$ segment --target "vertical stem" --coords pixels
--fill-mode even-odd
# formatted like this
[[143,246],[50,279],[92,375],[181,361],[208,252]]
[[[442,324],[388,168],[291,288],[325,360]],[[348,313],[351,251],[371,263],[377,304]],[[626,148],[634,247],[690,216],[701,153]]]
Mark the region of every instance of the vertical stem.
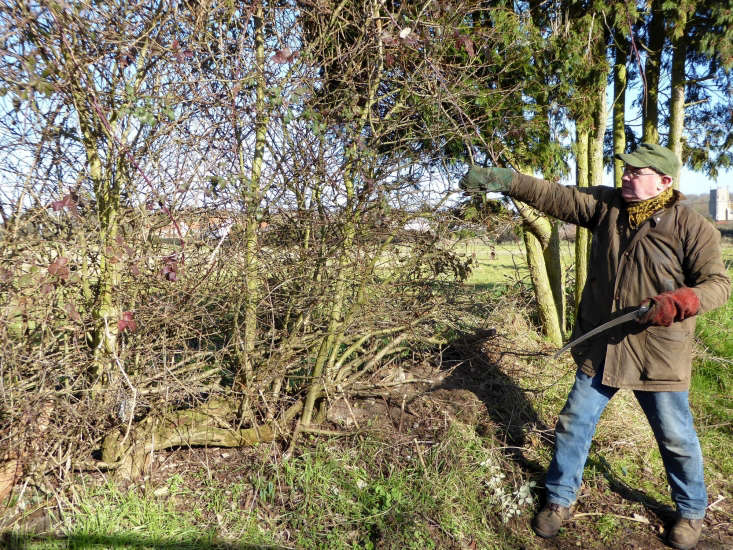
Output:
[[[588,230],[577,226],[575,244],[575,311],[577,312],[584,285],[586,281],[588,269],[588,249],[589,237]],[[576,183],[578,187],[588,187],[589,183],[588,151],[589,147],[589,129],[580,121],[577,122],[576,151]]]
[[256,78],[255,103],[255,145],[250,178],[245,177],[246,165],[244,148],[241,138],[238,138],[240,179],[245,207],[244,237],[245,241],[245,294],[243,298],[244,306],[244,337],[241,343],[240,354],[240,371],[238,375],[239,386],[246,387],[251,385],[253,374],[252,355],[256,346],[257,322],[257,305],[260,294],[260,282],[258,278],[258,263],[257,254],[258,242],[257,233],[262,177],[268,118],[265,95],[266,89],[265,64],[264,17],[263,1],[257,3],[254,18],[254,31]]
[[[685,110],[685,84],[686,80],[685,65],[688,47],[687,24],[688,15],[684,3],[677,7],[677,15],[675,23],[675,37],[673,41],[673,53],[671,75],[671,96],[669,102],[670,121],[669,126],[669,140],[668,147],[674,152],[678,159],[682,160],[682,134],[684,126]],[[679,189],[679,171],[675,174],[669,174],[674,177],[673,184],[675,189]]]
[[544,255],[545,263],[558,321],[559,328],[561,333],[566,332],[566,296],[564,290],[564,284],[563,275],[564,269],[561,254],[559,227],[560,223],[554,220],[551,224],[551,230],[550,241],[544,251]]
[[[116,237],[119,211],[119,197],[120,183],[119,179],[112,180],[110,174],[105,174],[98,149],[98,140],[105,134],[100,126],[93,124],[94,114],[87,107],[84,90],[77,89],[72,93],[80,127],[82,141],[85,149],[89,176],[92,182],[97,205],[99,248],[100,247],[96,296],[96,302],[93,308],[94,327],[91,340],[94,352],[94,365],[92,375],[96,381],[95,388],[99,389],[107,372],[111,355],[116,354],[117,340],[117,320],[120,314],[114,300],[114,288],[119,284],[119,267],[108,259],[108,247],[112,246]],[[122,174],[117,175],[122,178]]]
[[538,309],[544,335],[554,344],[562,345],[562,334],[558,319],[556,306],[544,259],[542,245],[537,237],[525,225],[523,233],[530,275],[538,302]]
[[[604,166],[603,161],[604,140],[607,116],[606,107],[606,94],[608,68],[605,61],[606,35],[598,39],[596,46],[596,53],[597,59],[602,59],[595,73],[595,84],[594,88],[595,98],[593,109],[592,128],[588,143],[588,185],[593,186],[602,185],[603,181]],[[588,241],[586,248],[589,255],[592,235],[588,233]]]
[[652,18],[649,24],[648,32],[649,36],[648,49],[646,61],[644,68],[647,92],[644,102],[643,141],[647,143],[659,144],[659,135],[658,131],[659,117],[658,101],[662,51],[665,38],[664,17],[660,0],[652,0]]
[[344,171],[344,183],[346,195],[346,203],[344,209],[346,217],[343,230],[344,237],[336,267],[337,273],[332,299],[332,303],[326,335],[322,339],[312,372],[311,384],[305,401],[300,424],[306,426],[311,423],[315,401],[327,381],[323,380],[326,363],[344,325],[342,317],[346,298],[348,275],[348,268],[351,264],[351,256],[360,215],[355,203],[356,198],[355,185],[359,167],[360,157],[358,149],[358,137],[362,129],[369,119],[370,112],[377,99],[377,92],[384,70],[383,58],[382,25],[380,17],[380,0],[372,0],[372,18],[375,24],[377,46],[379,53],[378,62],[370,79],[366,100],[354,129],[355,138],[345,152]]
[[[625,134],[625,109],[627,78],[627,70],[626,66],[628,54],[626,37],[621,33],[617,31],[615,37],[614,92],[613,117],[613,150],[614,154],[623,153],[626,145]],[[616,159],[614,155],[614,186],[621,187],[621,181],[624,165],[623,161]]]

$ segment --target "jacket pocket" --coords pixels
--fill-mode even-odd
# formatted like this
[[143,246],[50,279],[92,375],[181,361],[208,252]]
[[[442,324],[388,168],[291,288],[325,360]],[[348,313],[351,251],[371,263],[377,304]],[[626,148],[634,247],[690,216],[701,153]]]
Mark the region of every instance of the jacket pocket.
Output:
[[646,331],[643,376],[645,380],[666,381],[684,381],[690,379],[692,339],[692,333],[684,326],[674,325],[670,327],[650,326]]

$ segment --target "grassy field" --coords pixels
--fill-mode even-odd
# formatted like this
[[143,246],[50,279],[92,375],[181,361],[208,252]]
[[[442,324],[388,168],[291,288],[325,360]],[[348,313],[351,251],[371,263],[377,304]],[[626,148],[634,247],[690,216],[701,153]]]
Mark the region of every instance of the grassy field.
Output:
[[[701,442],[705,456],[710,466],[708,470],[729,479],[733,477],[733,455],[729,452],[733,447],[733,296],[725,306],[701,316],[698,322],[696,333],[699,345],[698,349],[699,353],[694,363],[692,384],[690,396],[700,433]],[[733,244],[729,241],[724,245],[723,254],[729,273],[733,279]]]
[[[523,280],[529,285],[529,273],[526,262],[523,243],[518,241],[501,243],[492,246],[477,240],[465,242],[458,246],[458,252],[472,258],[473,262],[471,275],[466,283],[478,289],[493,289],[497,290],[515,285],[518,281]],[[574,257],[574,243],[564,242],[561,245],[561,251],[565,268],[569,267]]]
[[[409,403],[414,413],[403,423],[399,400],[364,422],[348,438],[310,436],[301,452],[285,461],[280,443],[241,449],[176,449],[153,456],[153,474],[133,484],[112,483],[104,474],[80,474],[72,495],[29,489],[20,504],[18,526],[0,537],[0,547],[34,549],[224,548],[420,549],[664,548],[660,538],[670,501],[662,464],[648,424],[630,392],[619,392],[604,413],[588,461],[576,520],[551,544],[532,535],[528,521],[541,502],[543,473],[551,457],[551,431],[573,379],[574,367],[567,357],[552,362],[549,348],[530,326],[526,313],[497,298],[502,289],[528,277],[519,243],[487,246],[471,242],[461,252],[476,258],[476,265],[460,303],[478,330],[493,329],[497,336],[467,345],[447,379]],[[706,461],[706,476],[712,502],[718,502],[709,515],[707,548],[725,548],[731,539],[720,538],[733,517],[730,499],[733,475],[733,414],[731,398],[733,383],[733,297],[724,308],[700,316],[697,333],[697,351],[690,397]],[[727,242],[724,255],[733,277],[733,244]],[[489,361],[480,362],[470,354],[471,348]],[[38,535],[51,530],[61,537]],[[509,434],[512,423],[522,429]]]

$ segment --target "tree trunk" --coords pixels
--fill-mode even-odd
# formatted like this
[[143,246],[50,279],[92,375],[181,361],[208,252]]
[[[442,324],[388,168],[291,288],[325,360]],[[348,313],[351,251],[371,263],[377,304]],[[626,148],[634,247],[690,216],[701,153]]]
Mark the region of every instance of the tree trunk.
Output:
[[564,267],[561,254],[561,245],[559,228],[561,224],[558,220],[551,223],[551,235],[549,243],[544,252],[544,259],[553,296],[553,300],[555,307],[561,334],[565,335],[567,330],[566,309],[567,301],[564,286]]
[[[669,110],[670,114],[668,147],[672,150],[680,161],[682,160],[682,134],[684,126],[685,112],[685,89],[686,81],[685,64],[688,48],[687,23],[687,13],[686,8],[684,4],[677,7],[673,43],[673,53],[671,73],[671,96],[669,102]],[[679,171],[675,174],[670,174],[674,178],[673,187],[679,190]]]
[[196,408],[172,411],[161,415],[150,415],[125,431],[114,430],[105,437],[102,447],[102,462],[108,467],[114,468],[116,477],[127,479],[136,479],[142,476],[151,463],[151,459],[155,451],[176,447],[206,446],[229,447],[238,447],[273,441],[282,434],[288,424],[302,408],[302,402],[298,401],[287,409],[277,421],[242,429],[231,427],[226,420],[239,410],[239,405],[233,400],[219,399],[210,401]]
[[595,102],[593,116],[593,127],[590,135],[588,152],[589,158],[589,163],[588,167],[589,173],[589,186],[595,186],[602,185],[604,169],[603,160],[603,152],[604,138],[606,126],[606,72],[599,72],[597,83]]
[[544,335],[550,342],[558,346],[562,345],[563,336],[558,317],[558,311],[544,258],[543,247],[540,241],[526,224],[523,231],[530,277],[533,284],[538,304],[538,311]]
[[652,18],[649,24],[648,31],[649,38],[646,62],[644,70],[646,85],[646,94],[644,98],[643,135],[643,142],[648,143],[659,144],[658,128],[659,124],[659,108],[658,104],[659,94],[660,73],[662,69],[661,62],[662,52],[665,39],[665,24],[661,0],[653,0],[652,5]]
[[623,173],[624,165],[623,161],[616,159],[615,155],[624,152],[626,144],[625,135],[625,110],[627,79],[627,73],[626,66],[628,54],[627,41],[623,33],[617,32],[615,37],[614,92],[613,117],[613,141],[614,163],[614,186],[618,188],[622,184],[621,180]]
[[[578,226],[576,230],[575,249],[575,310],[577,315],[580,300],[587,276],[588,268],[588,257],[589,233],[587,229]],[[588,187],[589,183],[589,144],[590,132],[586,125],[581,122],[576,122],[576,185],[579,187]]]
[[113,181],[105,172],[99,152],[99,142],[106,137],[106,133],[87,104],[86,91],[77,89],[72,93],[81,133],[81,138],[85,149],[89,176],[92,182],[98,220],[98,235],[100,251],[98,258],[98,269],[92,314],[94,324],[90,340],[94,355],[94,365],[92,374],[94,391],[99,390],[107,383],[111,368],[110,364],[117,351],[118,321],[120,317],[120,312],[114,298],[114,290],[119,284],[119,264],[110,260],[108,251],[114,248],[119,214],[120,184],[123,174]]

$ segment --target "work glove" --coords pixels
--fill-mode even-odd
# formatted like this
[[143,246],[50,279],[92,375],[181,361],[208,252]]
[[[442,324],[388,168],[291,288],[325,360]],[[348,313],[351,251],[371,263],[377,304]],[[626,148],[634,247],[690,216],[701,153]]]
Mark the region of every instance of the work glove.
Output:
[[507,168],[471,166],[466,174],[461,180],[459,185],[466,193],[509,192],[511,185],[514,174],[513,170]]
[[682,287],[673,291],[665,292],[654,297],[644,300],[641,305],[650,305],[649,311],[637,320],[641,323],[648,323],[653,325],[669,327],[673,322],[681,321],[691,316],[696,315],[700,307],[699,299],[693,290],[687,287]]

